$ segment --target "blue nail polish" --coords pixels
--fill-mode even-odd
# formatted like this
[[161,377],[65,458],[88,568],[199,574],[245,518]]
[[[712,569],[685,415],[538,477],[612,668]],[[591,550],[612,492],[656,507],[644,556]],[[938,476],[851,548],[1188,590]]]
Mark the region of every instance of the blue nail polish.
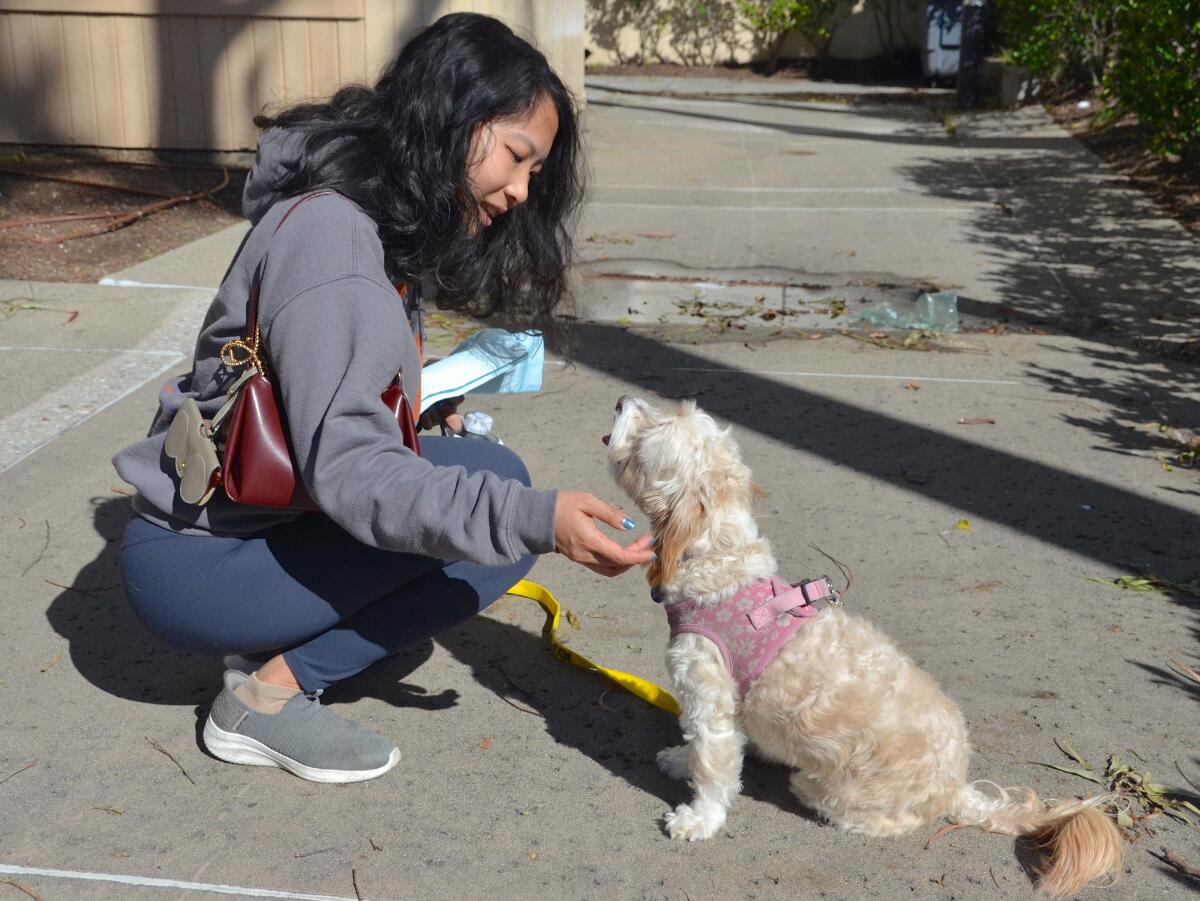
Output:
[[651,556],[651,560],[656,560],[657,558],[657,554],[652,554]]
[[635,526],[634,522],[631,518],[627,517],[623,521],[622,526],[627,530],[632,530]]

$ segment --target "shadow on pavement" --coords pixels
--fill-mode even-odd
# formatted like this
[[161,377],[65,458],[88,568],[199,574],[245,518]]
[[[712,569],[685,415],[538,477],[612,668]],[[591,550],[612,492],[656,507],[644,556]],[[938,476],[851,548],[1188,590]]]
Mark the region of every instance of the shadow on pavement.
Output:
[[[1038,542],[1095,560],[1098,576],[1116,575],[1143,565],[1171,581],[1186,582],[1195,577],[1199,555],[1190,536],[1200,533],[1200,517],[1196,513],[1072,471],[926,429],[900,419],[725,366],[675,345],[666,345],[614,325],[581,325],[576,362],[615,375],[633,385],[667,396],[695,396],[703,368],[699,404],[718,418],[862,474],[1030,536]],[[1193,635],[1200,639],[1200,616],[1192,598],[1170,595],[1173,601],[1189,609]]]
[[[676,345],[665,344],[615,326],[580,325],[577,361],[664,396],[700,394],[703,407],[720,418],[877,480],[1024,533],[1040,543],[1093,559],[1100,577],[1143,565],[1168,578],[1184,583],[1195,576],[1197,557],[1193,536],[1200,533],[1200,518],[1194,512],[1058,467],[926,429],[891,416],[718,364]],[[675,804],[687,797],[687,789],[662,777],[652,763],[657,750],[680,739],[672,718],[614,689],[600,702],[608,684],[560,665],[537,636],[482,616],[437,638],[452,655],[470,667],[480,683],[502,697],[526,695],[554,739],[585,754],[642,789]],[[72,664],[88,681],[113,695],[146,703],[204,706],[211,698],[221,676],[221,661],[167,648],[147,633],[131,615],[119,586],[118,551],[130,504],[126,498],[95,498],[93,523],[105,546],[48,605],[47,620],[69,642]],[[413,673],[428,659],[433,645],[427,642],[398,655],[330,692],[329,701],[349,702],[368,694],[397,705],[434,711],[457,703],[455,691],[427,693]],[[802,812],[787,789],[785,771],[753,762],[746,773],[747,794]],[[1118,375],[1105,383],[1066,386],[1081,393],[1123,390],[1116,358],[1108,368]],[[1200,608],[1187,596],[1169,596],[1186,609],[1192,636],[1200,639]],[[1169,674],[1144,666],[1152,676],[1166,679]],[[1109,404],[1120,400],[1120,394],[1097,398]],[[697,368],[711,370],[698,385]]]
[[[1104,331],[1115,339],[1170,332],[1195,323],[1200,307],[1200,272],[1196,243],[1183,229],[1172,225],[1140,195],[1067,137],[1060,152],[1028,155],[965,153],[960,158],[929,157],[899,168],[898,173],[928,196],[950,199],[993,199],[993,205],[962,219],[965,239],[979,246],[1002,304],[1021,317],[1051,321],[1075,332]],[[1031,141],[1028,150],[1043,149],[1039,142]],[[976,139],[969,140],[971,151],[977,150]]]
[[[1154,359],[1139,351],[1113,346],[1089,344],[1079,351],[1103,368],[1095,374],[1081,374],[1064,367],[1028,364],[1025,373],[1056,394],[1079,399],[1097,412],[1091,416],[1064,415],[1063,422],[1092,433],[1103,442],[1095,448],[1104,452],[1149,457],[1178,453],[1182,448],[1172,444],[1155,428],[1155,424],[1200,426],[1200,402],[1194,395],[1196,381],[1195,366]],[[1162,488],[1181,495],[1197,495],[1200,482],[1193,473],[1182,470],[1176,474],[1161,472]],[[1147,465],[1157,470],[1159,463],[1148,459]]]
[[[859,130],[785,124],[775,121],[729,116],[665,106],[645,106],[629,103],[618,103],[592,99],[588,106],[649,112],[663,115],[757,127],[795,136],[820,137],[896,145],[953,147],[952,139],[944,133],[935,131],[936,120],[931,112],[928,118],[928,123],[922,127],[886,133],[876,133]],[[986,148],[1053,151],[1068,149],[1076,144],[1072,137],[1064,135],[1048,137],[997,137],[977,140],[973,145]],[[865,107],[855,107],[856,113],[865,114]]]
[[71,663],[87,681],[112,695],[144,703],[186,705],[210,700],[220,684],[222,668],[219,660],[168,648],[140,625],[130,611],[119,582],[119,549],[131,508],[128,498],[94,498],[94,528],[106,544],[96,558],[81,568],[70,583],[51,602],[45,614],[53,630],[68,641]]
[[[478,617],[437,637],[437,641],[460,662],[468,666],[478,684],[524,708],[533,728],[542,728],[559,744],[577,750],[630,784],[672,806],[691,799],[691,791],[685,783],[671,780],[658,770],[655,759],[659,750],[682,742],[676,719],[595,675],[567,666],[554,657],[544,640],[520,628],[485,617]],[[802,807],[788,788],[788,770],[748,756],[744,770],[742,794],[815,821],[816,815]],[[650,831],[656,827],[648,822],[642,827]],[[665,632],[648,640],[665,639]]]

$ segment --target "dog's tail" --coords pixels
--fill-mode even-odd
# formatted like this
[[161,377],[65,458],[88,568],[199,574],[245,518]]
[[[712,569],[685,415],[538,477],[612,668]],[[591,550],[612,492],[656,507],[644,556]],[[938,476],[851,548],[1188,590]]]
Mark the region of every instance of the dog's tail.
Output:
[[1097,807],[1113,798],[1111,794],[1047,805],[1030,789],[999,789],[998,797],[978,790],[975,783],[964,787],[960,796],[958,809],[952,814],[957,823],[978,826],[986,831],[1021,837],[1032,841],[1042,858],[1037,888],[1053,898],[1075,895],[1087,882],[1107,876],[1113,882],[1119,877],[1123,841],[1114,821]]

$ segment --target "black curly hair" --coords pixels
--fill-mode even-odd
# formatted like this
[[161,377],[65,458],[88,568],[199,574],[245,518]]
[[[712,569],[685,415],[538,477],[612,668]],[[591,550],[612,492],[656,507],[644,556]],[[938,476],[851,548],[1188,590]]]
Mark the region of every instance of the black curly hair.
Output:
[[[274,115],[255,117],[258,127],[299,128],[307,132],[301,156],[273,187],[286,197],[324,188],[335,190],[354,201],[377,223],[392,278],[408,280],[430,277],[438,287],[437,305],[483,317],[495,315],[511,326],[540,329],[552,346],[565,347],[572,302],[566,273],[572,258],[572,231],[585,189],[576,101],[541,53],[499,20],[478,14],[461,13],[444,16],[405,44],[374,86],[344,86],[328,102],[299,104]],[[528,198],[485,229],[478,228],[479,212],[467,172],[472,136],[485,123],[526,117],[544,97],[554,103],[559,126],[551,151],[529,186]]]

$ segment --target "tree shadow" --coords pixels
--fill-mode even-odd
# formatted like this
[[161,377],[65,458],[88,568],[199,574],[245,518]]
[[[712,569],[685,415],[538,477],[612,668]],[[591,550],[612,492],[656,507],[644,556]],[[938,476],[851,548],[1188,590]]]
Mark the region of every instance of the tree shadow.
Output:
[[[1196,392],[1195,364],[1185,352],[1196,350],[1200,311],[1200,242],[1073,140],[1062,153],[976,153],[990,147],[988,115],[965,119],[959,142],[966,152],[959,158],[920,159],[899,171],[929,196],[948,198],[987,197],[994,202],[963,222],[965,238],[980,247],[987,271],[982,276],[995,287],[997,310],[1013,318],[1048,323],[1049,329],[1086,338],[1068,349],[1048,344],[1041,349],[1064,354],[1063,366],[1028,362],[1025,373],[1053,393],[1095,410],[1097,415],[1070,413],[1062,421],[1096,435],[1102,452],[1147,457],[1151,468],[1182,449],[1154,428],[1154,424],[1200,427],[1200,396]],[[1184,485],[1166,484],[1158,486],[1182,497],[1197,496],[1195,479]],[[1190,477],[1183,469],[1162,479],[1177,483]],[[1168,516],[1157,524],[1160,535],[1172,528]]]
[[1013,147],[1031,152],[995,154],[974,152],[996,146],[991,136],[962,138],[961,144],[968,152],[958,157],[920,159],[897,171],[929,196],[956,199],[987,197],[994,202],[962,222],[968,240],[981,246],[989,280],[994,282],[1002,304],[1020,314],[1060,323],[1076,333],[1099,332],[1111,338],[1165,334],[1195,323],[1200,309],[1200,270],[1197,241],[1115,176],[1068,135],[1048,146],[1036,139]]
[[[1175,425],[1200,426],[1200,399],[1195,396],[1194,366],[1154,358],[1135,348],[1090,343],[1081,348],[1073,348],[1069,354],[1083,353],[1098,366],[1092,373],[1034,363],[1026,364],[1025,373],[1055,394],[1080,400],[1082,405],[1095,411],[1094,415],[1063,415],[1063,422],[1090,432],[1103,442],[1096,448],[1106,452],[1161,459],[1182,451],[1157,426]],[[1187,489],[1171,486],[1174,493],[1195,494]],[[1186,470],[1173,477],[1163,474],[1164,479],[1186,477]],[[1046,347],[1051,351],[1067,354],[1062,348]]]

